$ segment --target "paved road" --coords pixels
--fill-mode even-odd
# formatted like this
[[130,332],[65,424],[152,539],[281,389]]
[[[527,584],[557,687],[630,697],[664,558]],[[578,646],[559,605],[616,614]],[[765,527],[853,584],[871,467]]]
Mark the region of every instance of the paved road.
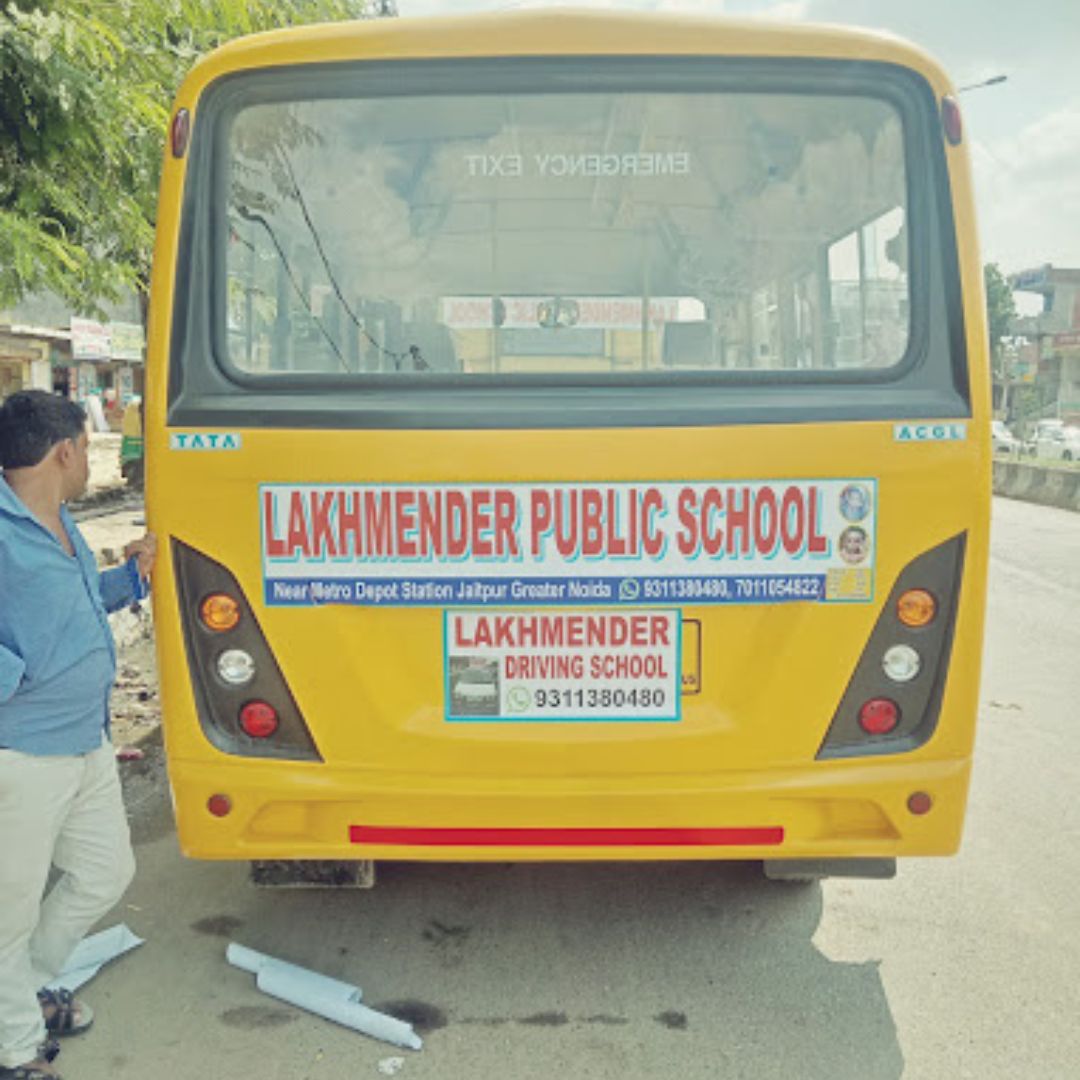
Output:
[[[238,867],[181,861],[152,759],[128,784],[141,872],[119,912],[149,943],[102,974],[87,990],[99,1017],[94,1033],[69,1045],[62,1060],[68,1080],[145,1080],[149,1077],[284,1080],[379,1076],[379,1062],[401,1054],[401,1076],[478,1079],[792,1077],[798,1080],[1068,1077],[1080,1059],[1076,975],[1080,968],[1080,738],[1077,703],[1080,698],[1080,515],[998,499],[995,506],[990,614],[978,755],[965,848],[956,860],[911,860],[893,882],[784,886],[764,882],[746,866],[387,866],[373,893],[257,893]],[[427,1038],[423,1053],[399,1052],[273,1003],[222,961],[229,937],[363,984],[367,1000],[415,1020]]]

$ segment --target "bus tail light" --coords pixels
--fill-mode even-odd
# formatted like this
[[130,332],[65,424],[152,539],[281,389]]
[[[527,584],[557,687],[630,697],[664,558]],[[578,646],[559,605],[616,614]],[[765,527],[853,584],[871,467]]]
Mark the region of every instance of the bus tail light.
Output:
[[902,593],[897,601],[897,617],[907,627],[916,628],[929,625],[934,619],[937,613],[937,603],[933,594],[926,589],[917,588],[909,589]]
[[216,665],[217,673],[224,682],[231,686],[246,686],[254,679],[256,672],[255,663],[250,654],[241,649],[232,649],[224,651],[218,658]]
[[887,698],[872,698],[863,704],[859,711],[859,724],[866,733],[872,735],[881,735],[891,733],[898,724],[900,717],[900,712],[895,702]]
[[917,650],[906,644],[896,644],[887,649],[882,660],[882,667],[885,674],[892,682],[906,683],[917,677],[922,669],[921,657]]
[[232,806],[231,801],[228,796],[220,793],[211,796],[207,802],[207,809],[210,814],[216,817],[221,818],[226,816],[231,812]]
[[943,130],[948,143],[953,146],[958,146],[963,140],[963,127],[961,110],[958,102],[955,97],[948,95],[941,99],[941,114]]
[[244,705],[240,711],[240,726],[250,737],[261,739],[270,737],[277,731],[279,720],[276,712],[272,706],[262,701],[252,701]]
[[170,132],[170,141],[172,154],[176,158],[184,157],[189,143],[191,130],[191,118],[189,110],[185,108],[179,108],[175,114],[172,121]]
[[172,548],[187,657],[199,721],[206,738],[218,749],[231,755],[314,761],[323,760],[242,587],[230,571],[221,564],[174,538]]
[[816,757],[820,759],[902,753],[922,745],[932,736],[938,721],[950,658],[958,592],[962,578],[965,534],[960,534],[916,557],[900,572],[879,614]]
[[240,604],[234,597],[224,593],[213,593],[206,597],[200,605],[199,612],[203,623],[209,630],[219,633],[223,633],[233,630],[239,623],[241,616]]
[[926,792],[918,791],[911,794],[907,801],[907,806],[910,813],[919,816],[926,814],[932,809],[933,803],[932,797]]

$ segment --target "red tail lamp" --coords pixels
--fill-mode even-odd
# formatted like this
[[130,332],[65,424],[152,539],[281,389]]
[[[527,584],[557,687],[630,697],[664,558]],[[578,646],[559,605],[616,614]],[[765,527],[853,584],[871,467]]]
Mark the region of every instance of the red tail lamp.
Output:
[[907,801],[907,806],[910,812],[914,815],[920,816],[929,812],[934,804],[932,798],[927,792],[919,791],[911,794]]
[[274,708],[265,701],[251,701],[244,705],[240,712],[240,725],[244,732],[252,738],[263,739],[270,737],[277,731],[279,724],[279,717]]
[[190,140],[191,122],[189,110],[182,108],[175,113],[172,122],[170,132],[170,140],[173,157],[182,158],[185,154]]
[[896,728],[900,718],[900,710],[898,704],[887,698],[872,698],[863,704],[859,712],[859,724],[866,733],[872,735],[882,735],[887,734]]
[[207,808],[210,814],[216,817],[221,818],[226,816],[231,812],[232,806],[230,798],[226,795],[222,794],[215,794],[210,797],[207,802]]
[[963,127],[960,106],[956,99],[951,96],[943,96],[941,103],[941,113],[943,129],[948,143],[953,146],[958,146],[962,142],[963,134]]

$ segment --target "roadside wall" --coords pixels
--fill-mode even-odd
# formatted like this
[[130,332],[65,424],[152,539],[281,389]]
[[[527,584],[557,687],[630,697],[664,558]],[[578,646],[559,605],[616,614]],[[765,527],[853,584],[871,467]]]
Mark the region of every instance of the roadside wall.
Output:
[[1080,512],[1080,469],[1058,468],[1007,460],[995,460],[993,466],[993,492],[999,495]]

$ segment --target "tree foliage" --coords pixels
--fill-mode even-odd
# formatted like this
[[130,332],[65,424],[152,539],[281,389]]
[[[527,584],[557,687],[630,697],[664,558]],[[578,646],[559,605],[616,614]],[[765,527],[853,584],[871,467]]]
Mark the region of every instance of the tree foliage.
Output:
[[368,0],[93,0],[8,0],[0,10],[0,307],[11,305],[26,293],[49,289],[81,310],[93,310],[100,299],[114,297],[124,288],[143,290],[148,279],[159,173],[171,102],[185,73],[200,56],[232,37],[281,26],[360,17],[368,11]]
[[1001,365],[1002,340],[1010,335],[1010,327],[1017,314],[1012,290],[997,264],[991,263],[984,266],[984,278],[992,360],[997,368]]

